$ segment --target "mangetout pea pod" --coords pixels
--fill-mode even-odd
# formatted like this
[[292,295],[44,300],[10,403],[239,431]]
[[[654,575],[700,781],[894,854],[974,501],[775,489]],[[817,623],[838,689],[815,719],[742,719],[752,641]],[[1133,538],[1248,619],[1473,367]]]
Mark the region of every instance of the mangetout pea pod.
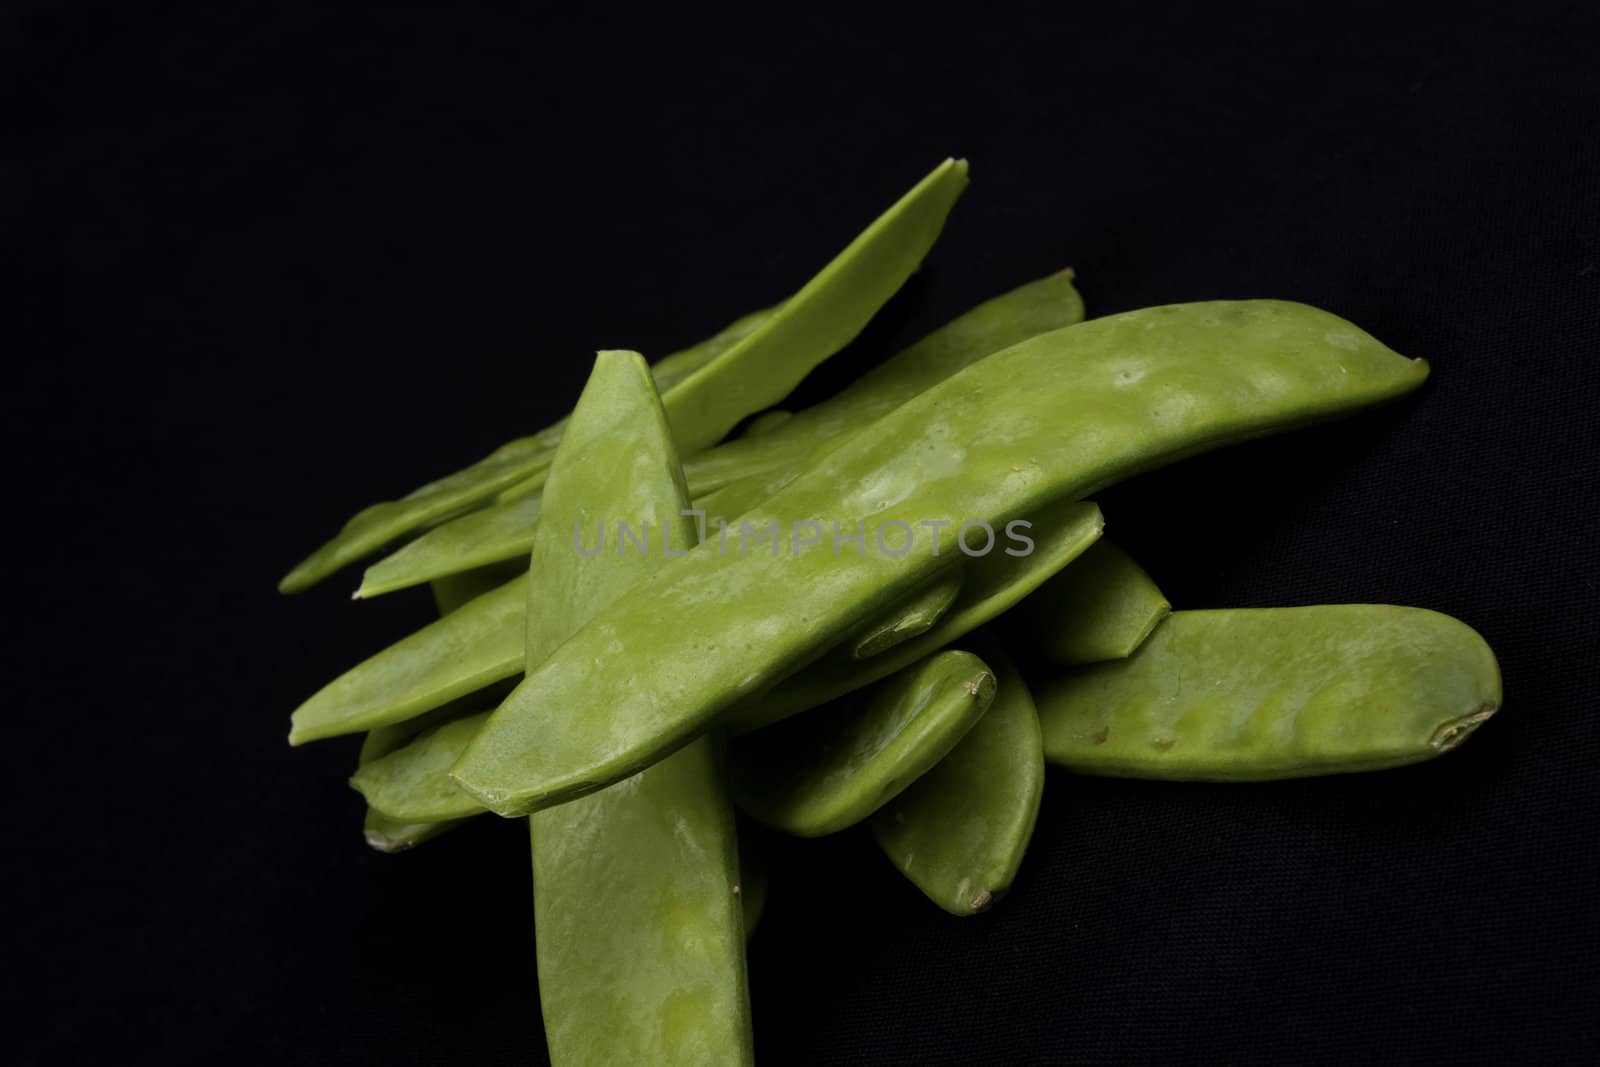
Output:
[[402,722],[457,698],[522,673],[524,660],[523,631],[527,612],[528,580],[525,574],[473,600],[362,662],[318,691],[291,714],[291,745]]
[[[688,357],[674,362],[672,370],[685,372],[662,391],[676,446],[684,453],[695,453],[717,442],[742,419],[772,405],[788,394],[814,367],[848,343],[917,268],[938,237],[948,213],[967,184],[967,163],[948,159],[890,207],[791,298],[763,316],[757,325],[696,367]],[[435,521],[536,476],[549,462],[562,431],[558,425],[535,437],[511,443],[478,464],[417,490],[402,500],[373,505],[350,520],[339,535],[290,572],[279,586],[282,592],[300,591],[341,567]]]
[[959,597],[963,583],[963,569],[957,564],[936,573],[924,586],[914,592],[901,609],[889,617],[877,619],[859,632],[848,642],[847,653],[853,660],[869,659],[928,632],[948,613]]
[[962,580],[955,600],[930,629],[863,661],[849,646],[834,648],[763,693],[742,702],[726,712],[723,721],[736,734],[767,726],[835,699],[907,667],[1006,611],[1062,568],[1069,565],[1096,542],[1105,526],[1099,509],[1093,502],[1066,500],[1028,516],[1028,552],[1014,556],[1004,549],[961,561]]
[[[710,494],[737,483],[745,487],[736,514],[748,509],[796,475],[822,449],[836,445],[915,396],[981,358],[1039,334],[1083,321],[1083,303],[1073,284],[1073,271],[1063,270],[1025,284],[988,301],[939,328],[836,394],[757,436],[727,442],[684,461],[691,496],[700,504]],[[358,596],[369,597],[404,588],[451,572],[505,558],[525,556],[531,546],[540,505],[536,495],[471,512],[427,532],[366,569]],[[727,513],[725,502],[705,505],[715,513]],[[749,490],[769,484],[753,497]]]
[[1501,681],[1495,658],[1484,640],[1466,624],[1435,611],[1386,605],[1331,605],[1295,608],[1174,612],[1130,658],[1075,670],[1036,687],[1047,759],[1081,773],[1181,780],[1251,781],[1381,769],[1426,760],[1457,746],[1501,705]]
[[663,565],[651,578],[596,617],[524,678],[453,769],[461,783],[500,815],[520,814],[583,795],[633,773],[695,737],[720,713],[786,675],[911,589],[938,565],[924,521],[1003,524],[1056,500],[1080,498],[1111,482],[1209,448],[1332,417],[1403,394],[1426,379],[1427,364],[1402,358],[1350,323],[1305,305],[1270,300],[1176,305],[1121,314],[1054,331],[990,356],[903,405],[816,462],[748,517],[789,532],[798,522],[858,522],[870,546],[882,539],[890,550],[837,555],[823,547],[799,556],[720,555],[711,541]]
[[[364,509],[349,520],[339,534],[298,565],[279,583],[280,593],[301,592],[350,563],[443,518],[481,503],[507,487],[541,482],[566,425],[565,418],[537,434],[507,443],[479,462],[420,488],[400,500],[383,502]],[[708,340],[662,358],[652,370],[664,389],[681,381],[738,344],[779,310],[775,307],[744,316]]]
[[1146,573],[1125,551],[1103,539],[1021,602],[1007,618],[1009,630],[1052,662],[1062,665],[1084,664],[1128,657],[1172,611],[1170,603]]
[[387,818],[406,823],[424,823],[462,819],[482,813],[485,809],[472,797],[458,788],[448,774],[449,769],[490,715],[490,709],[424,731],[404,745],[362,764],[349,783],[362,794],[371,808]]
[[[530,818],[539,989],[551,1062],[559,1067],[640,1063],[665,1065],[750,1064],[753,1056],[734,818],[712,738],[703,738],[615,786]],[[637,355],[601,352],[554,463],[544,502],[551,521],[535,540],[529,574],[529,595],[541,610],[528,615],[526,657],[536,663],[639,579],[666,560],[661,553],[588,556],[576,550],[570,530],[604,518],[655,529],[680,546],[694,543],[694,527],[682,513],[689,503],[663,410]]]
[[[406,851],[460,825],[459,821],[414,822],[390,817],[369,805],[363,824],[364,837],[368,845],[376,850],[387,853],[396,853]],[[400,726],[381,727],[368,733],[364,739],[358,759],[358,768],[380,759],[404,745],[411,738],[410,723]]]
[[942,651],[873,687],[801,719],[743,738],[734,749],[732,786],[738,807],[762,823],[798,836],[810,837],[831,834],[866,819],[945,757],[983,716],[995,694],[995,677],[983,660],[965,651]]
[[1037,711],[1021,675],[990,639],[974,645],[996,674],[996,696],[984,716],[940,762],[872,816],[869,825],[877,843],[893,864],[938,905],[955,915],[969,915],[984,911],[1010,888],[1031,839],[1043,790],[1045,765]]

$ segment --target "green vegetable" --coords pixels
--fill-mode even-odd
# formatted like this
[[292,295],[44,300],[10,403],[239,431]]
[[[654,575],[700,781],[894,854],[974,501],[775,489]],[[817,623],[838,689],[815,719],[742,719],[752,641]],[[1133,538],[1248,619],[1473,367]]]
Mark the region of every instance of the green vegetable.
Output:
[[[368,845],[381,852],[394,853],[406,851],[461,824],[455,821],[431,822],[412,822],[387,816],[369,806],[364,819],[364,836]],[[364,739],[358,762],[360,767],[385,756],[406,743],[411,737],[410,723],[399,726],[382,727],[368,733]]]
[[487,710],[425,730],[407,744],[361,765],[349,783],[362,793],[371,808],[383,816],[399,822],[425,823],[467,818],[485,811],[475,799],[458,788],[447,772],[491,713]]
[[872,834],[888,858],[934,902],[954,915],[969,915],[986,910],[1011,886],[1031,837],[1042,796],[1045,767],[1038,717],[1031,697],[1016,667],[999,652],[991,640],[977,646],[996,675],[996,696],[984,716],[948,755],[870,819]]
[[[713,739],[705,737],[624,782],[530,818],[539,988],[551,1061],[556,1065],[643,1063],[664,1065],[749,1064],[754,1058],[744,960],[744,933],[734,821]],[[545,491],[546,524],[534,544],[528,579],[529,596],[538,609],[527,616],[527,660],[540,663],[574,631],[666,559],[654,543],[650,552],[589,556],[575,550],[574,533],[599,519],[651,530],[681,549],[694,543],[694,527],[682,513],[689,503],[665,417],[642,359],[632,353],[602,352],[572,417]]]
[[1072,671],[1036,688],[1047,759],[1078,772],[1129,777],[1195,780],[1243,781],[1374,770],[1426,760],[1458,746],[1498,708],[1501,700],[1500,674],[1493,654],[1478,633],[1454,618],[1420,609],[1378,605],[1333,605],[1299,608],[1174,612],[1130,658]]
[[[1042,333],[1082,321],[1083,305],[1069,271],[1060,271],[992,299],[936,330],[831,397],[754,436],[725,443],[686,460],[685,469],[691,495],[713,513],[736,517],[791,480],[821,451],[836,446],[903,403],[985,356]],[[525,557],[532,543],[540,506],[537,495],[471,512],[431,530],[367,569],[360,591],[363,598],[401,589],[445,574],[507,558]],[[736,510],[728,511],[735,490],[711,496],[736,483],[742,484]]]
[[627,777],[692,739],[725,709],[787,675],[911,590],[939,565],[925,521],[1004,524],[1056,500],[1074,500],[1127,476],[1216,446],[1331,417],[1404,394],[1425,380],[1426,364],[1403,359],[1346,321],[1306,306],[1272,300],[1181,305],[1131,312],[1044,334],[981,361],[903,405],[818,461],[745,519],[787,537],[800,522],[839,521],[847,533],[858,529],[877,551],[723,555],[711,541],[663,565],[652,578],[597,616],[534,670],[491,718],[453,771],[461,784],[496,812],[510,816],[561,803]]
[[1152,580],[1126,552],[1103,539],[1072,564],[1048,580],[1019,605],[1010,630],[1046,658],[1060,665],[1086,664],[1130,656],[1171,611],[1171,605]]
[[[537,434],[507,443],[479,462],[418,489],[398,501],[387,501],[368,507],[350,519],[337,536],[295,567],[279,584],[280,593],[295,593],[305,590],[341,568],[401,538],[474,506],[513,486],[541,485],[565,426],[565,418]],[[734,347],[778,311],[777,307],[744,316],[707,341],[663,358],[653,370],[663,389],[683,380]]]
[[[761,728],[838,698],[917,662],[1004,612],[1093,545],[1104,527],[1101,512],[1092,502],[1067,500],[1053,504],[1029,517],[1033,551],[1017,558],[1000,551],[961,562],[962,580],[955,600],[929,630],[863,661],[850,646],[835,648],[765,692],[741,702],[724,714],[726,723],[735,734]],[[903,609],[895,608],[887,617],[896,619]]]
[[811,715],[741,739],[734,753],[734,796],[741,810],[768,825],[799,836],[820,836],[838,831],[866,819],[949,753],[984,714],[995,694],[994,676],[984,662],[969,652],[941,652],[870,689]]
[[906,641],[924,634],[938,623],[956,602],[962,589],[963,571],[959,565],[952,565],[934,574],[923,587],[913,592],[903,605],[887,617],[876,619],[847,643],[847,653],[851,659],[867,659],[885,652]]

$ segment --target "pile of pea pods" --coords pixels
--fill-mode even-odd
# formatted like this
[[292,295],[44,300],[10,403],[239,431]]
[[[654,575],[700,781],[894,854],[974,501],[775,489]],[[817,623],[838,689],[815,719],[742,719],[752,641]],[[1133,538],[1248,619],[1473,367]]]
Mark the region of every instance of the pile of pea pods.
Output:
[[959,917],[985,911],[1005,894],[1026,854],[1049,762],[1086,775],[1242,782],[1383,769],[1429,759],[1457,746],[1501,704],[1499,667],[1484,640],[1463,622],[1420,608],[1374,605],[1175,611],[1137,562],[1106,539],[1093,493],[1128,476],[1222,445],[1337,417],[1411,392],[1429,373],[1350,323],[1307,305],[1266,300],[1167,305],[1087,321],[1070,270],[1027,283],[968,311],[815,406],[791,412],[776,407],[810,371],[853,339],[925,258],[967,182],[966,162],[947,159],[790,297],[650,366],[636,352],[601,351],[570,417],[399,499],[366,507],[280,584],[295,593],[369,556],[358,599],[428,584],[442,617],[337,677],[293,713],[290,743],[364,734],[353,785],[367,801],[366,841],[384,852],[409,849],[485,812],[529,821],[537,961],[545,1035],[554,1064],[735,1064],[753,1060],[744,942],[759,913],[765,879],[740,862],[735,813],[801,838],[861,828],[931,902]]

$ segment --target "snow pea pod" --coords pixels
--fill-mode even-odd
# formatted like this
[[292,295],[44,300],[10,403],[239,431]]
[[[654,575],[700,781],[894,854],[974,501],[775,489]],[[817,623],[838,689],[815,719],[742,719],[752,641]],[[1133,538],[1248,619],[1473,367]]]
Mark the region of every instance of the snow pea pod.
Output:
[[991,639],[974,646],[996,674],[996,696],[984,716],[947,756],[871,817],[869,825],[878,844],[890,861],[941,908],[960,916],[984,911],[1008,890],[1021,863],[1034,828],[1044,785],[1045,765],[1037,710],[1019,673]]
[[1176,305],[1125,313],[1044,334],[980,361],[908,402],[823,457],[747,517],[785,533],[800,522],[840,522],[878,551],[722,555],[710,541],[662,566],[651,578],[595,618],[534,670],[498,710],[453,770],[461,783],[499,814],[513,815],[562,802],[626,777],[695,737],[721,712],[793,671],[908,591],[939,565],[926,522],[1002,524],[1057,500],[1078,499],[1113,481],[1210,448],[1335,416],[1403,394],[1426,379],[1427,364],[1402,358],[1348,322],[1305,305],[1270,300]]
[[524,660],[523,633],[529,591],[525,574],[477,598],[367,659],[318,691],[292,714],[289,740],[292,745],[401,722],[455,699],[522,673]]
[[[481,461],[416,490],[397,501],[386,501],[366,508],[347,521],[339,534],[294,568],[279,584],[280,593],[299,593],[355,561],[455,513],[474,507],[510,487],[540,486],[568,420],[563,419],[536,434],[506,443]],[[662,388],[669,388],[688,378],[743,341],[776,313],[778,306],[748,314],[705,341],[662,358],[652,370]]]
[[[364,818],[363,832],[367,845],[378,851],[391,854],[406,851],[460,825],[459,821],[409,822],[386,815],[369,806]],[[386,756],[407,743],[412,735],[411,723],[395,726],[381,727],[368,733],[363,741],[358,760],[358,768]]]
[[1026,598],[1009,618],[1011,630],[1053,663],[1064,665],[1084,664],[1128,657],[1170,613],[1171,605],[1148,575],[1125,551],[1103,539]]
[[1033,550],[1016,558],[999,551],[962,562],[962,580],[955,600],[930,630],[863,661],[848,647],[834,648],[761,695],[742,702],[725,713],[725,723],[736,734],[767,726],[835,699],[911,665],[1003,613],[1092,546],[1103,532],[1102,514],[1093,502],[1069,500],[1052,505],[1028,517]]
[[876,619],[848,642],[847,654],[854,660],[868,659],[927,632],[943,618],[958,599],[963,583],[963,572],[961,566],[952,566],[934,574],[926,585],[912,594],[903,607],[886,618]]
[[[984,303],[939,328],[828,399],[802,411],[758,436],[727,442],[684,461],[691,496],[700,504],[712,493],[735,484],[743,485],[737,508],[730,513],[727,500],[706,503],[713,514],[738,515],[788,482],[822,449],[837,444],[925,390],[984,357],[1039,334],[1081,322],[1084,305],[1073,284],[1073,271],[1063,270],[1025,284]],[[359,595],[368,598],[462,569],[528,553],[540,508],[537,496],[527,497],[471,512],[427,532],[366,569]]]
[[[530,818],[538,974],[546,1037],[553,1064],[750,1064],[754,1053],[744,960],[744,931],[734,819],[712,738],[702,738],[628,780]],[[548,522],[534,542],[528,589],[541,610],[528,615],[526,658],[538,663],[588,619],[665,560],[666,544],[641,553],[584,555],[574,543],[574,531],[599,519],[653,527],[670,543],[693,544],[694,527],[682,513],[689,503],[663,409],[638,356],[603,352],[574,413],[544,496]]]
[[517,577],[526,570],[526,560],[507,559],[444,576],[430,582],[430,588],[441,617],[447,615],[467,603]]
[[1079,772],[1113,776],[1183,780],[1250,781],[1382,769],[1429,759],[1457,746],[1501,705],[1499,666],[1485,641],[1466,624],[1437,612],[1384,605],[1328,605],[1297,608],[1174,612],[1131,657],[1069,672],[1036,688],[1047,759]]
[[985,714],[995,694],[995,677],[983,660],[967,652],[946,650],[862,692],[809,716],[742,739],[734,751],[734,798],[741,809],[763,823],[795,835],[809,837],[831,834],[866,819],[945,757]]
[[349,783],[362,794],[371,808],[383,816],[399,822],[424,823],[461,819],[480,814],[485,810],[475,799],[458,788],[447,772],[491,713],[487,710],[428,729],[396,750],[361,764]]

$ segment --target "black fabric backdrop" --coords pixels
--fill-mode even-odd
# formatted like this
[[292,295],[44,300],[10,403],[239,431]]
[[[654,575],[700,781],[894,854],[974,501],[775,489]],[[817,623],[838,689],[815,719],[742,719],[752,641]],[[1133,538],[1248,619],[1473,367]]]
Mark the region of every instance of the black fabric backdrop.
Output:
[[275,579],[361,504],[398,494],[564,412],[599,346],[662,354],[790,291],[941,157],[969,157],[974,181],[927,266],[863,336],[801,389],[812,400],[970,304],[1055,268],[1076,266],[1092,315],[1197,298],[1274,296],[1325,306],[1435,367],[1424,392],[1382,412],[1184,463],[1103,494],[1110,529],[1184,607],[1387,601],[1443,609],[1478,627],[1502,657],[1506,707],[1459,753],[1407,771],[1245,788],[1050,778],[1036,837],[1013,894],[988,915],[958,921],[927,904],[858,834],[771,846],[771,908],[749,952],[759,1053],[764,1063],[1351,1062],[1593,1062],[1600,1053],[1600,735],[1594,630],[1600,267],[1600,122],[1588,5],[1498,5],[1432,18],[1350,6],[969,12],[690,20],[681,12],[345,10],[323,5],[27,5],[3,15],[11,119],[0,162],[5,258],[25,275],[8,289],[12,506],[22,643],[13,643],[7,734],[6,1062],[542,1063],[525,840],[520,825],[485,821],[402,857],[370,853],[361,842],[351,740],[286,747],[287,713],[322,682],[430,617],[425,594],[350,604],[351,572],[295,600],[276,596]]

